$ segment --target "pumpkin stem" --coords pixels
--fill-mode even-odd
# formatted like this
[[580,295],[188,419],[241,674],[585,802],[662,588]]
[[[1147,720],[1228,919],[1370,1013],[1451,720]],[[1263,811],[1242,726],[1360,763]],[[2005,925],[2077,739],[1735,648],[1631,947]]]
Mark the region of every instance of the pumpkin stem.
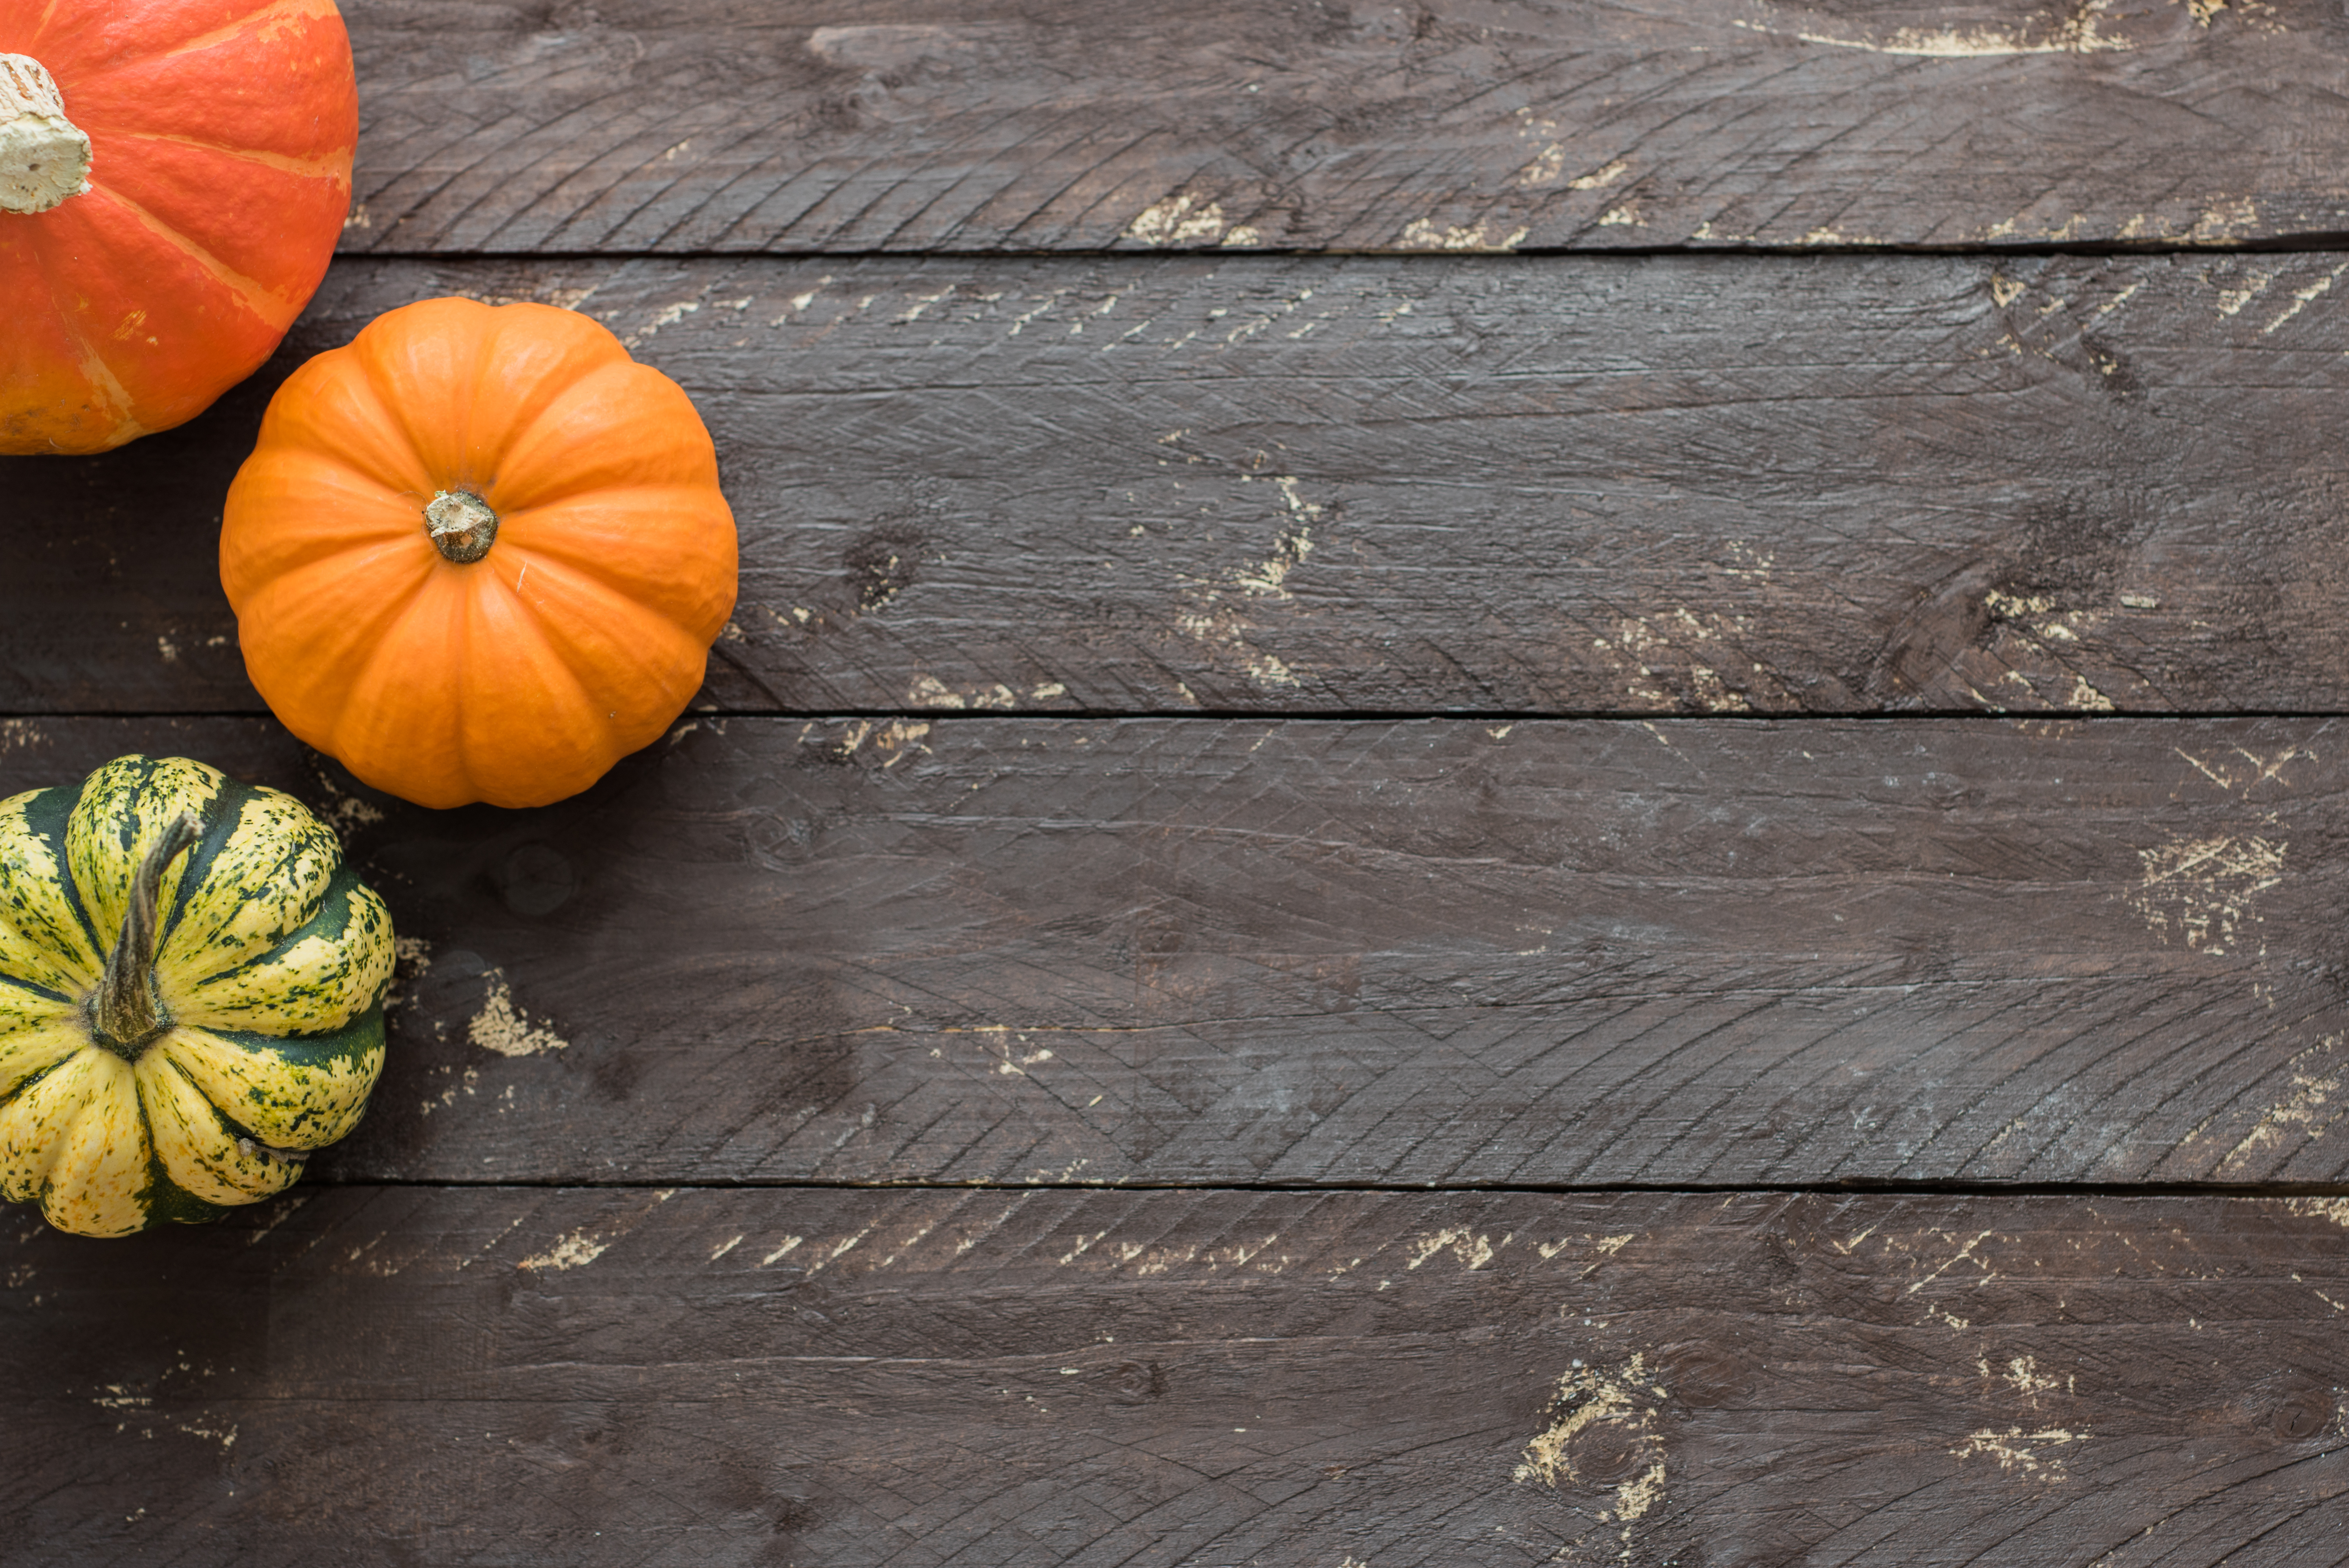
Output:
[[441,490],[424,510],[427,531],[438,551],[451,562],[462,564],[479,561],[489,552],[497,533],[500,519],[482,498],[467,490]]
[[50,73],[37,61],[24,55],[0,54],[0,212],[37,214],[90,189],[87,178],[91,160],[91,139],[67,118],[59,89]]
[[195,843],[201,832],[194,817],[183,814],[170,824],[143,857],[133,877],[122,927],[100,981],[88,1004],[92,1028],[100,1044],[133,1062],[150,1042],[171,1026],[156,996],[152,971],[156,954],[158,905],[161,878],[170,863]]

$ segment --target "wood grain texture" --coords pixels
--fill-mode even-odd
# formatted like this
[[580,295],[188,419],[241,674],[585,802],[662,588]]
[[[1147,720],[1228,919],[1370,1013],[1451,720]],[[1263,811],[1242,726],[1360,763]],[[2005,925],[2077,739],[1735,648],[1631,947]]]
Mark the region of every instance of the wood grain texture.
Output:
[[2349,1560],[2349,1266],[2341,1200],[821,1191],[355,1188],[284,1200],[212,1227],[103,1245],[10,1225],[1,1369],[16,1458],[0,1476],[0,1522],[56,1561],[259,1565],[369,1559],[455,1564],[1406,1564],[1940,1563],[2325,1568]]
[[2213,244],[2349,231],[2349,134],[2337,68],[2349,27],[2332,3],[1983,0],[1960,5],[1671,1],[1630,8],[1579,0],[1419,0],[1419,4],[869,0],[847,10],[802,0],[606,0],[592,5],[382,0],[352,15],[364,118],[347,250],[405,252],[1023,251],[1226,246],[1358,251],[1705,245],[1931,245],[2107,241]]
[[393,305],[443,293],[563,301],[596,314],[692,392],[711,425],[744,537],[743,598],[703,701],[733,711],[1446,712],[2338,711],[2349,707],[2349,517],[2341,470],[2349,257],[2331,255],[2159,258],[1154,258],[813,262],[341,263],[274,369],[197,424],[98,459],[14,459],[0,469],[12,657],[0,675],[0,711],[253,711],[213,561],[219,503],[276,377]]
[[[1259,2],[374,0],[349,9],[367,117],[346,254],[274,362],[200,421],[103,459],[0,462],[0,794],[70,779],[127,750],[189,753],[309,800],[391,903],[401,937],[388,1068],[368,1119],[289,1195],[210,1226],[98,1244],[0,1216],[1,1559],[51,1563],[850,1564],[2097,1568],[2349,1565],[2349,896],[2334,871],[2349,844],[2349,504],[2341,461],[2349,236],[2348,14],[2330,0]],[[278,382],[388,307],[444,293],[584,309],[687,387],[709,418],[744,533],[743,597],[688,721],[581,798],[535,812],[424,812],[367,791],[260,715],[214,571],[220,500]]]
[[361,1130],[316,1162],[326,1180],[1795,1185],[1852,1181],[2342,1183],[2349,1175],[2340,861],[2349,837],[2349,755],[2330,721],[1457,722],[1087,721],[973,717],[933,722],[700,720],[576,800],[536,812],[425,811],[362,797],[262,720],[36,721],[11,727],[0,789],[56,782],[129,748],[183,752],[305,795],[348,831],[355,861],[389,902],[403,944],[386,1075]]

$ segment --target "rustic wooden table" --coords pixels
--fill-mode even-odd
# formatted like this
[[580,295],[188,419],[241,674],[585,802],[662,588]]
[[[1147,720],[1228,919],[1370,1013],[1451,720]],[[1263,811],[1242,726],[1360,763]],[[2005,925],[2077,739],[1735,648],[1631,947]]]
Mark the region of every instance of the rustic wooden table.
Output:
[[[403,937],[391,1058],[368,1120],[291,1194],[213,1225],[102,1244],[8,1223],[0,1557],[33,1563],[997,1564],[2308,1564],[2349,1562],[2349,20],[2336,2],[1264,0],[357,0],[365,131],[346,252],[277,360],[201,420],[103,459],[0,464],[0,788],[62,781],[124,750],[190,753],[311,801],[390,899]],[[745,545],[741,603],[688,720],[583,798],[537,812],[423,811],[373,794],[284,734],[247,686],[212,562],[221,496],[277,382],[384,308],[446,292],[585,310],[691,390],[712,427]]]

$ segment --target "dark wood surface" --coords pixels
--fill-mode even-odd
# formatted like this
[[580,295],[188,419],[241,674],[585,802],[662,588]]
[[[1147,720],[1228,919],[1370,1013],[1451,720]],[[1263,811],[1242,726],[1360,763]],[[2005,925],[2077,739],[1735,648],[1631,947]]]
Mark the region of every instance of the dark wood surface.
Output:
[[2341,1202],[2206,1198],[792,1191],[355,1186],[289,1195],[261,1212],[120,1249],[14,1225],[7,1295],[19,1324],[0,1377],[22,1444],[0,1488],[22,1538],[88,1562],[575,1563],[1614,1563],[2337,1564],[2349,1534],[2349,1266]]
[[968,716],[936,721],[699,719],[577,800],[536,812],[427,811],[365,793],[262,720],[31,721],[14,732],[0,789],[79,773],[135,743],[189,753],[293,789],[340,821],[407,940],[386,1077],[366,1123],[317,1163],[329,1180],[824,1182],[1803,1185],[1833,1182],[2349,1182],[2349,1055],[2342,1032],[2344,883],[2330,872],[2349,843],[2349,758],[2331,721],[1513,722],[1093,721]]
[[2332,291],[2349,254],[2009,258],[1244,258],[342,262],[279,361],[202,421],[117,457],[15,465],[5,539],[22,577],[3,696],[11,711],[255,711],[213,565],[219,504],[277,377],[390,306],[440,294],[564,301],[596,315],[694,394],[711,426],[744,538],[743,602],[716,652],[706,702],[726,710],[1368,713],[2339,712],[2349,708],[2349,526],[2336,419],[2349,328]]
[[[0,465],[0,793],[70,779],[121,751],[187,752],[310,801],[389,901],[402,941],[385,1080],[366,1122],[287,1195],[213,1225],[105,1243],[0,1225],[10,1464],[0,1468],[0,1561],[52,1563],[1436,1566],[2349,1563],[2349,879],[2343,397],[2349,377],[2349,153],[2340,7],[2272,0],[2087,0],[2085,5],[990,4],[462,5],[387,0],[350,7],[367,122],[346,253],[275,362],[199,421],[105,458]],[[247,685],[213,565],[220,500],[279,380],[387,307],[446,292],[590,311],[697,398],[744,531],[743,600],[692,713],[585,796],[537,812],[428,812],[371,793],[285,735]]]
[[512,5],[388,0],[351,8],[364,119],[349,249],[388,252],[833,252],[1255,247],[1362,250],[2130,242],[2223,245],[2349,231],[2349,139],[2338,67],[2349,24],[2331,0],[1979,0],[1960,4],[1667,0],[1631,7],[1578,0],[1192,0],[1146,6],[1080,0],[606,0]]

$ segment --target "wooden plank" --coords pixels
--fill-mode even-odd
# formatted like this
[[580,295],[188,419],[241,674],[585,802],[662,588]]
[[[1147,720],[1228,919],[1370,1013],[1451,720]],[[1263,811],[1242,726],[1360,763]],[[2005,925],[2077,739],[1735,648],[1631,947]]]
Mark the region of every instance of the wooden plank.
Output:
[[[720,709],[775,711],[1417,712],[2337,711],[2349,705],[2349,645],[2337,613],[2349,524],[2335,480],[2342,255],[2210,258],[1162,259],[340,263],[272,376],[397,304],[446,292],[566,301],[595,313],[693,392],[710,420],[745,536],[743,601],[704,699]],[[213,561],[219,499],[258,421],[265,378],[196,425],[102,459],[12,460],[0,535],[13,569],[0,591],[15,654],[0,678],[0,712],[252,710]]]
[[1855,1563],[2318,1567],[2349,1560],[2349,1264],[2343,1201],[1936,1197],[351,1188],[309,1194],[211,1227],[95,1245],[19,1222],[6,1239],[5,1388],[16,1441],[0,1494],[12,1541],[47,1560],[297,1564],[365,1554],[433,1563],[1600,1564]]
[[1454,722],[1088,721],[974,716],[934,722],[701,720],[574,801],[536,812],[428,812],[360,796],[261,720],[29,721],[10,727],[0,789],[60,779],[126,749],[182,751],[303,793],[345,827],[406,940],[387,1077],[364,1126],[318,1163],[331,1180],[1792,1185],[1849,1181],[2337,1183],[2349,1179],[2337,862],[2349,832],[2349,755],[2333,721]]
[[2228,243],[2349,231],[2349,130],[2337,112],[2337,58],[2348,40],[2338,6],[2312,0],[2182,5],[2165,0],[1998,0],[1855,7],[1821,0],[1729,8],[1696,0],[1619,7],[1581,0],[1424,0],[1413,6],[987,0],[866,0],[849,12],[807,0],[606,0],[591,9],[431,0],[389,0],[353,9],[364,123],[347,249],[388,252],[1034,251],[1170,246],[1361,250],[2142,242]]

